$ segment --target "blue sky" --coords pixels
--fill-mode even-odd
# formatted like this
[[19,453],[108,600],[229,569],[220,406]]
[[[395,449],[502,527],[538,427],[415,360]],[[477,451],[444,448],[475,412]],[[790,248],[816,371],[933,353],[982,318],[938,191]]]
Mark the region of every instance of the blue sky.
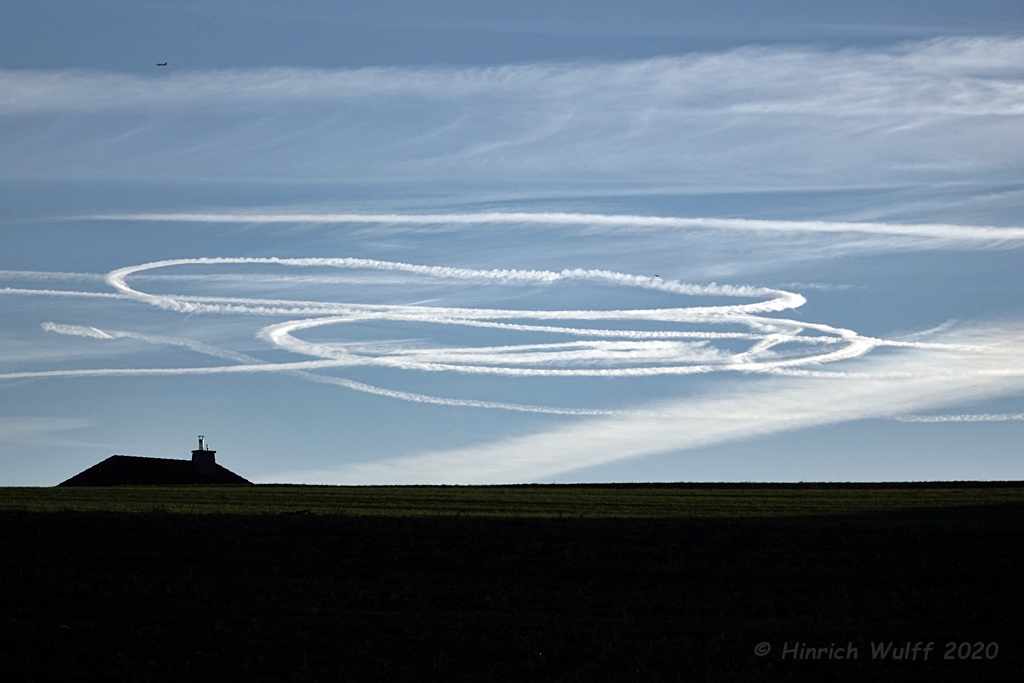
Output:
[[52,485],[114,453],[184,458],[203,433],[223,464],[254,481],[324,483],[1021,479],[1024,414],[1024,215],[1024,7],[1018,2],[880,3],[350,2],[13,2],[0,9],[0,427],[0,485]]

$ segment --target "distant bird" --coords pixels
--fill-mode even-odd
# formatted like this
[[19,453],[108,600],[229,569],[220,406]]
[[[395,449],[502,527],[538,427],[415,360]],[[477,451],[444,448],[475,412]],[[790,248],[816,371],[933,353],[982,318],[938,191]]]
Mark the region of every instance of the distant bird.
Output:
[[156,66],[161,67],[167,66],[169,64],[166,62],[162,62],[164,63],[156,63]]

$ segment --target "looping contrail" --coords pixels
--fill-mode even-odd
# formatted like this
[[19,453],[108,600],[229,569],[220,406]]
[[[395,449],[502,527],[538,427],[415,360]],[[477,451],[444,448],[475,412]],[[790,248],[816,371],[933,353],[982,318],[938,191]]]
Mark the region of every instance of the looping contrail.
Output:
[[[110,368],[2,373],[0,379],[109,376],[287,372],[303,379],[413,402],[570,415],[626,415],[644,412],[545,406],[433,396],[378,387],[321,372],[371,366],[405,371],[512,377],[632,377],[683,376],[727,371],[817,377],[843,374],[814,369],[826,364],[858,358],[881,346],[954,348],[950,345],[905,340],[893,341],[873,338],[830,325],[767,316],[802,306],[807,299],[794,292],[763,287],[711,284],[699,285],[647,276],[593,269],[538,270],[461,268],[357,258],[210,257],[162,260],[115,269],[103,278],[115,292],[100,293],[56,290],[4,290],[0,293],[57,296],[99,296],[137,302],[176,313],[287,317],[287,321],[265,325],[256,335],[271,347],[303,356],[303,360],[274,363],[188,339],[47,322],[42,328],[53,333],[106,340],[127,339],[179,347],[231,362],[227,365],[168,368]],[[350,270],[399,273],[451,283],[550,286],[567,282],[598,283],[675,295],[743,299],[738,303],[660,308],[534,310],[359,303],[151,293],[128,282],[160,279],[152,271],[189,266],[227,267],[243,265]],[[299,335],[315,328],[340,328],[369,322],[426,327],[448,326],[488,329],[509,333],[510,343],[486,346],[444,346],[395,341],[343,342],[309,342]],[[517,333],[544,334],[566,341],[511,343]],[[630,322],[644,322],[647,329],[632,329]],[[715,343],[744,346],[732,351]],[[721,330],[739,326],[746,331]],[[607,327],[615,321],[624,328]]]
[[[165,260],[118,269],[107,275],[107,282],[122,296],[175,312],[264,315],[314,315],[264,327],[257,335],[273,346],[306,356],[334,362],[338,366],[379,366],[411,370],[516,376],[556,377],[686,375],[733,368],[748,372],[788,366],[820,363],[863,355],[878,343],[841,328],[754,315],[796,308],[806,301],[801,295],[777,289],[727,285],[699,285],[602,270],[483,270],[422,265],[355,258],[310,258],[245,257]],[[650,309],[598,310],[524,310],[354,304],[331,302],[216,301],[142,292],[126,282],[130,276],[157,269],[179,266],[242,264],[398,271],[445,280],[487,282],[497,284],[524,283],[549,285],[562,281],[592,281],[690,296],[700,295],[739,298],[761,297],[758,301],[738,304]],[[630,339],[627,345],[605,341],[578,342],[529,348],[522,345],[474,348],[397,350],[365,345],[360,354],[346,344],[309,343],[296,337],[295,332],[321,326],[363,322],[367,320],[440,325],[508,325],[518,331],[561,330],[576,336],[608,337],[608,333],[590,332],[586,328],[501,322],[508,320],[646,321],[695,324],[736,324],[748,326],[757,345],[741,354],[726,354],[706,348],[707,339],[690,341],[653,339],[644,331],[619,330],[615,336]],[[781,344],[801,343],[810,337],[799,333],[808,328],[826,336],[827,342],[815,337],[812,345],[841,343],[843,348],[791,358],[778,358],[773,350]]]

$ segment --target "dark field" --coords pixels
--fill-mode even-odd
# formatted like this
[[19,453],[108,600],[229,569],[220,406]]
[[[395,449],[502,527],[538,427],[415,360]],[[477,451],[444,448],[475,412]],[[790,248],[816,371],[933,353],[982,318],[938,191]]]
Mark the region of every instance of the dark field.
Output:
[[[3,680],[526,681],[821,680],[1019,680],[1024,679],[1024,487],[1007,485],[769,486],[403,487],[393,488],[257,487],[242,489],[0,489],[0,674]],[[761,642],[772,646],[765,657],[754,654]],[[893,643],[886,656],[871,651]]]

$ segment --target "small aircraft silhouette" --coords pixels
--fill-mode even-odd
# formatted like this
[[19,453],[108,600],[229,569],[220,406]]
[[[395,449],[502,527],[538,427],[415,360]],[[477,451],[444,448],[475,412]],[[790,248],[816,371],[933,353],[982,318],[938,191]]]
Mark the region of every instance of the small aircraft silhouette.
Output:
[[156,63],[156,66],[161,67],[166,66],[169,64],[166,62],[162,62],[164,63]]

